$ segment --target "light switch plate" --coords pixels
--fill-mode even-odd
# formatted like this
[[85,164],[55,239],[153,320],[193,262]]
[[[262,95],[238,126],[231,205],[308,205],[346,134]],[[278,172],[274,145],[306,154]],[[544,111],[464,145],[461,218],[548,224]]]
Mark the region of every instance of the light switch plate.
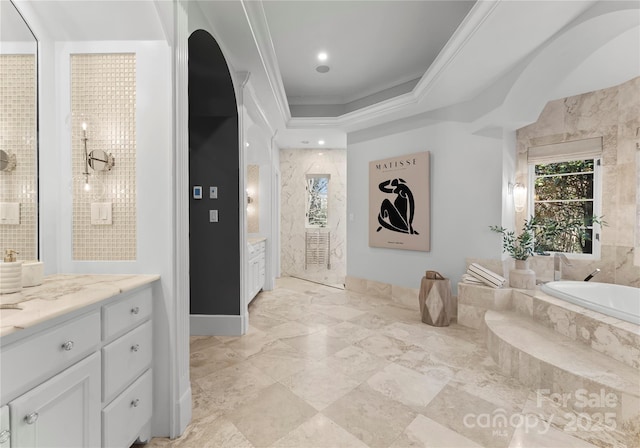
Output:
[[218,190],[217,186],[210,186],[209,193],[209,198],[212,199],[217,199],[218,197]]
[[218,222],[218,210],[209,210],[209,216],[210,222]]
[[20,225],[20,202],[0,202],[0,225]]
[[91,225],[112,225],[112,203],[107,202],[105,203],[91,203]]

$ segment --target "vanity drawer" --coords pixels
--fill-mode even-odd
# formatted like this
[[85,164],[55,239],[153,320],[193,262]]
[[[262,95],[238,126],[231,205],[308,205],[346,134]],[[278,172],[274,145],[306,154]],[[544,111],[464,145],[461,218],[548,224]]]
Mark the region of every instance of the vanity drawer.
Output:
[[123,333],[139,324],[150,317],[152,312],[152,292],[150,287],[145,289],[131,293],[129,296],[115,303],[107,305],[102,308],[102,337],[103,341],[107,341],[118,335]]
[[53,328],[33,335],[3,348],[0,353],[0,389],[3,401],[12,399],[19,394],[35,386],[44,380],[51,377],[91,353],[96,351],[100,344],[100,314],[98,310],[82,317],[61,323]]
[[102,411],[102,428],[103,448],[119,447],[129,447],[138,437],[142,428],[150,420],[152,413],[152,370],[149,369]]
[[102,349],[103,365],[103,402],[108,403],[136,377],[150,366],[152,358],[152,325],[150,320],[107,345]]

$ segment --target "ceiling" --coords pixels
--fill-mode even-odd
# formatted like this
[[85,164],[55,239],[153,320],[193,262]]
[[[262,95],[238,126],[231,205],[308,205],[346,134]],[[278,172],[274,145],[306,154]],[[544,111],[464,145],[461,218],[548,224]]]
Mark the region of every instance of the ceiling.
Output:
[[[578,39],[600,41],[566,56],[565,60],[591,57],[596,49],[603,54],[614,54],[616,47],[601,45],[623,31],[630,16],[638,30],[638,1],[588,0],[484,0],[480,1],[450,0],[188,0],[189,27],[211,29],[233,71],[250,73],[250,83],[261,114],[280,147],[319,147],[318,140],[325,140],[324,147],[345,148],[348,134],[419,117],[441,119],[444,113],[450,119],[471,121],[480,103],[485,114],[491,111],[491,101],[505,96],[499,89],[514,82],[502,82],[520,71],[555,41],[560,42],[565,31],[614,4],[633,4],[632,9],[623,11],[611,21],[580,35]],[[168,0],[14,0],[31,25],[37,37],[55,41],[140,40],[172,40],[173,31],[169,13],[172,3]],[[591,70],[620,72],[620,64],[629,65],[637,73],[637,62],[627,56],[638,50],[638,35],[630,34],[616,63],[600,64],[602,57],[590,63]],[[318,51],[327,51],[330,71],[321,75],[316,70]],[[569,92],[568,82],[577,86],[576,78],[558,78]],[[562,95],[557,83],[546,90]],[[602,88],[607,86],[589,83],[590,88]],[[500,126],[487,120],[486,127]],[[558,62],[564,62],[560,49]],[[573,49],[581,43],[571,42]]]
[[[285,1],[274,0],[263,2],[265,15],[289,105],[344,105],[405,84],[404,93],[411,90],[429,67],[473,5],[474,1]],[[320,65],[329,66],[330,72],[320,74],[315,68]],[[317,59],[318,52],[326,52],[328,58],[324,63]]]

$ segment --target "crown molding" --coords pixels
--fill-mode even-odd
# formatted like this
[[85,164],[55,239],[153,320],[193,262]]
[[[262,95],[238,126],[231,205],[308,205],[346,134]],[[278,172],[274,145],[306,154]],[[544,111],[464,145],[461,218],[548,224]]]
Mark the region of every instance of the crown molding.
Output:
[[413,92],[420,100],[426,96],[436,82],[460,52],[482,26],[485,21],[490,17],[497,7],[504,0],[478,0],[464,19],[415,87]]
[[407,116],[427,110],[417,110],[420,104],[433,88],[435,84],[443,75],[447,68],[503,0],[478,0],[456,30],[435,60],[411,92],[335,117],[292,117],[290,111],[264,9],[261,1],[241,0],[253,36],[274,97],[286,127],[294,129],[309,128],[338,128],[347,130],[362,129],[369,124],[397,118],[393,115],[405,111]]
[[495,10],[498,5],[502,0],[487,1],[479,0],[468,14],[431,65],[411,92],[335,117],[291,117],[287,122],[287,128],[315,128],[336,127],[347,130],[355,130],[365,128],[369,124],[374,125],[390,119],[397,119],[392,115],[404,112],[408,115],[428,111],[418,107],[433,88],[438,79],[443,75],[447,68]]
[[254,87],[251,81],[249,72],[237,72],[239,77],[244,75],[246,78],[242,85],[243,89],[243,105],[246,107],[247,111],[254,123],[262,125],[268,129],[270,135],[273,135],[276,131],[259,101]]
[[260,59],[267,76],[268,82],[284,123],[291,119],[291,116],[282,78],[264,9],[261,1],[240,0],[250,29],[255,42]]

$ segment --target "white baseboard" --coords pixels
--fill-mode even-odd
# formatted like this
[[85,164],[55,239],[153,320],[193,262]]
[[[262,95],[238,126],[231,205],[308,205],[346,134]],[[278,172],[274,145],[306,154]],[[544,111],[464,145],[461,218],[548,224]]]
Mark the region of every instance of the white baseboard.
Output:
[[195,336],[240,336],[246,333],[248,326],[248,315],[190,315],[190,335]]
[[192,392],[190,386],[180,398],[178,404],[178,409],[176,409],[176,413],[177,417],[176,420],[179,426],[176,432],[176,437],[177,437],[183,434],[191,420],[192,416]]

